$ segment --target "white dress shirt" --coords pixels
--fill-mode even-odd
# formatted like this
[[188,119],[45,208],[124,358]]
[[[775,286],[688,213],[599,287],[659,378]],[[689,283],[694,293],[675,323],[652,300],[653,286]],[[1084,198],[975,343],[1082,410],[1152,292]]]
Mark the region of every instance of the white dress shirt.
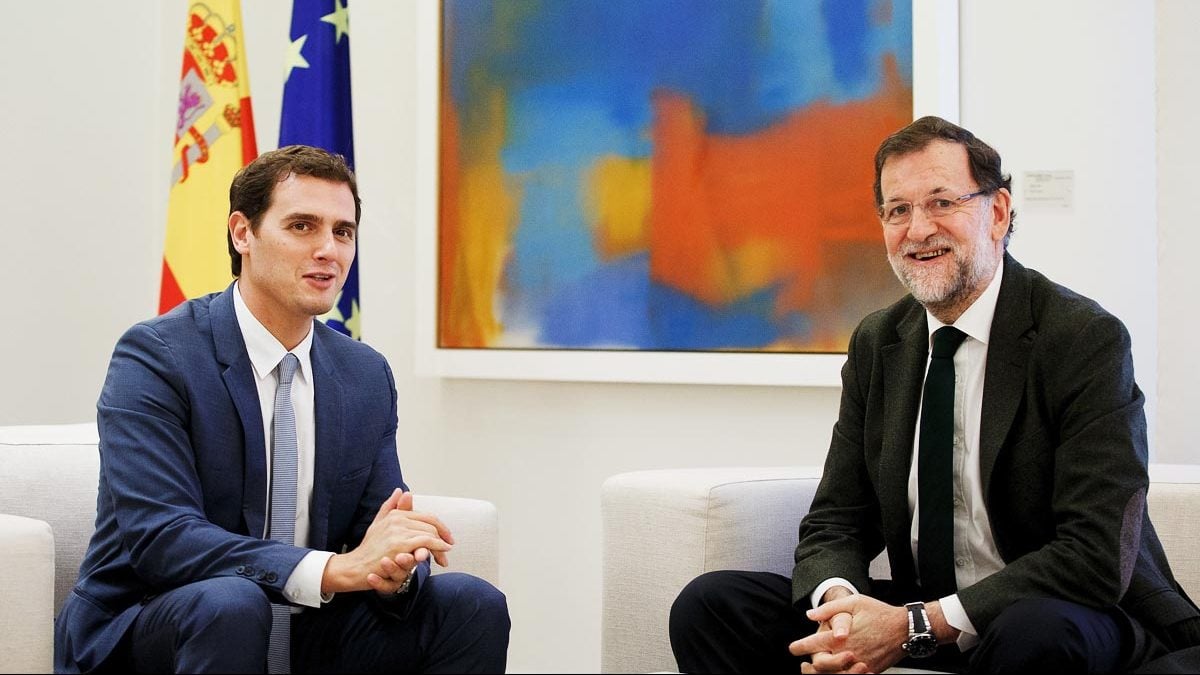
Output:
[[[985,291],[953,324],[968,336],[954,355],[955,380],[953,450],[954,546],[956,582],[959,588],[965,588],[1005,567],[994,541],[984,498],[980,467],[980,430],[988,344],[1003,274],[1001,263]],[[978,635],[956,594],[939,599],[947,623],[961,632],[957,642],[959,649],[965,651],[978,643]],[[907,493],[908,509],[911,520],[910,545],[914,563],[917,559],[919,521],[918,484],[919,429],[920,417],[918,413]],[[811,596],[813,607],[817,606],[826,591],[833,586],[841,585],[858,592],[846,579],[832,578],[819,585]],[[933,332],[945,325],[927,311],[929,348],[931,352]],[[927,355],[926,372],[930,363]]]
[[[308,542],[310,505],[314,479],[315,445],[314,389],[310,354],[313,336],[311,328],[308,335],[291,351],[300,361],[292,383],[291,396],[296,422],[297,460],[297,485],[294,546],[306,547]],[[275,395],[278,388],[277,366],[288,351],[253,315],[241,295],[239,285],[234,283],[235,313],[254,373],[264,429],[268,486],[270,478],[273,436],[272,429]],[[311,551],[300,562],[289,577],[284,588],[284,595],[298,605],[317,607],[333,595],[322,596],[320,589],[325,567],[333,552]],[[264,507],[264,512],[270,512],[268,502]],[[250,534],[265,537],[266,532]]]

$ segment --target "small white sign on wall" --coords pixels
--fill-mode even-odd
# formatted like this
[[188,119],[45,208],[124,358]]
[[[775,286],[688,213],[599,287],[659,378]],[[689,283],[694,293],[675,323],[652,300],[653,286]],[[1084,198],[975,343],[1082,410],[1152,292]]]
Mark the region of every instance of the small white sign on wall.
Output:
[[1074,182],[1074,170],[1064,170],[1024,171],[1024,207],[1028,210],[1069,212],[1073,210]]

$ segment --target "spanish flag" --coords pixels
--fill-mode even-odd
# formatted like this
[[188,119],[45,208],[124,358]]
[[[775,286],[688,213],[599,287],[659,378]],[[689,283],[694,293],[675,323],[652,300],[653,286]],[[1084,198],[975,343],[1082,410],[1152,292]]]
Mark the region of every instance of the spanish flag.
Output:
[[221,290],[232,281],[225,226],[229,210],[228,191],[234,173],[257,156],[239,0],[206,0],[189,4],[174,141],[173,161],[159,309],[162,314],[186,299]]

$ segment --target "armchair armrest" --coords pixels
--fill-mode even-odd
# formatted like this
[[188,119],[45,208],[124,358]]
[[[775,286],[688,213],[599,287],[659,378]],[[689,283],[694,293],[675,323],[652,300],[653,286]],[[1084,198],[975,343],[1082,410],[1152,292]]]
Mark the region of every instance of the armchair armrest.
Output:
[[720,569],[762,570],[790,576],[800,521],[808,508],[819,481],[820,468],[796,466],[653,470],[619,474],[606,480],[601,489],[603,571],[601,671],[606,672],[648,672],[675,671],[676,665],[669,646],[668,621],[670,607],[682,587],[703,572]]
[[0,673],[52,673],[54,596],[54,538],[49,524],[43,521],[14,515],[0,514],[0,551],[4,551],[6,564],[0,565],[0,643]]
[[477,499],[416,494],[414,498],[414,509],[436,515],[450,530],[455,540],[454,548],[449,556],[450,568],[442,568],[435,563],[431,568],[434,574],[446,571],[466,572],[481,578],[499,587],[499,541],[497,508],[491,502]]

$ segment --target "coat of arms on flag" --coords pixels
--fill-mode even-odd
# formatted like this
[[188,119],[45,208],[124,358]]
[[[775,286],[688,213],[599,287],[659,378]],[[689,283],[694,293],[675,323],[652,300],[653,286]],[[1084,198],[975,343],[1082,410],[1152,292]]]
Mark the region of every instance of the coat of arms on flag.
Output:
[[235,172],[257,156],[239,2],[235,0],[209,0],[190,4],[185,34],[179,100],[176,123],[159,310],[161,314],[186,299],[223,289],[232,279],[224,225],[228,215],[228,187]]

